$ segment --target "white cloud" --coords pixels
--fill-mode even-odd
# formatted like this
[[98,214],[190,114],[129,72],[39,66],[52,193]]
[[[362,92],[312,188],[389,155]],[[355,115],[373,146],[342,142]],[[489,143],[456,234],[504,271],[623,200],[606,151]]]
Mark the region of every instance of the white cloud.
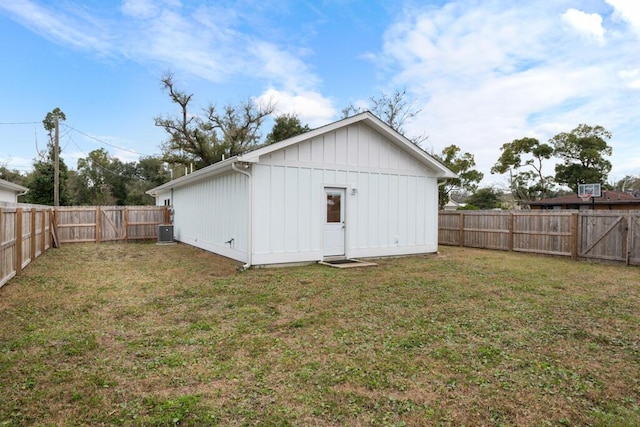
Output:
[[297,114],[303,124],[308,124],[312,129],[326,124],[333,120],[336,113],[331,101],[317,92],[310,91],[294,92],[281,91],[271,88],[263,93],[257,100],[259,102],[266,102],[271,101],[276,103],[276,115],[283,114]]
[[579,10],[571,8],[566,11],[561,17],[564,22],[581,34],[593,38],[599,43],[603,43],[605,32],[602,26],[602,18],[598,13],[589,14]]
[[32,158],[19,157],[15,157],[8,153],[0,152],[0,166],[3,166],[10,170],[17,170],[23,173],[29,172],[33,169],[33,165],[34,159]]
[[[607,32],[600,15],[566,11],[562,4],[550,4],[544,8],[528,3],[496,2],[481,3],[459,0],[438,8],[428,7],[407,10],[385,33],[382,51],[375,59],[383,68],[393,86],[407,88],[410,96],[421,100],[419,116],[407,126],[408,134],[429,134],[424,148],[438,152],[447,145],[454,144],[475,155],[478,168],[485,173],[485,182],[500,181],[501,177],[489,175],[489,170],[499,156],[501,144],[526,136],[535,137],[545,142],[557,133],[574,129],[580,123],[599,124],[612,131],[614,174],[629,168],[628,158],[638,158],[637,149],[631,153],[629,148],[640,136],[628,124],[640,121],[640,112],[629,89],[638,85],[637,39],[626,33],[616,34],[616,43],[610,43],[605,47],[592,40],[606,41]],[[588,37],[574,37],[562,28],[559,22],[564,22]],[[553,174],[553,163],[546,172]]]
[[621,19],[629,23],[633,28],[634,26],[636,32],[640,32],[640,3],[636,0],[604,0],[615,9],[615,15]]
[[111,36],[99,20],[84,15],[81,9],[46,8],[28,0],[17,2],[9,0],[0,0],[0,6],[8,12],[17,21],[39,34],[53,41],[80,49],[93,51],[101,55],[107,54],[110,50],[111,44]]
[[151,64],[218,83],[243,76],[288,90],[300,91],[313,90],[320,82],[319,77],[310,71],[301,57],[306,51],[293,45],[284,47],[270,41],[257,38],[250,28],[244,29],[243,25],[249,18],[243,15],[240,8],[234,9],[222,6],[182,6],[178,0],[153,1],[149,0],[123,0],[120,10],[122,15],[111,20],[92,16],[83,8],[60,7],[50,8],[29,0],[19,2],[0,0],[0,8],[4,9],[15,19],[36,32],[58,43],[97,53],[101,56],[123,57],[146,64]]
[[619,71],[619,75],[623,81],[627,82],[629,88],[634,89],[640,89],[640,67],[635,69],[625,70]]
[[302,60],[288,52],[282,50],[270,43],[258,41],[255,41],[248,46],[249,51],[261,63],[260,73],[270,80],[277,82],[286,89],[298,91],[308,88],[316,87],[319,82],[319,78],[315,75],[309,72],[307,66]]

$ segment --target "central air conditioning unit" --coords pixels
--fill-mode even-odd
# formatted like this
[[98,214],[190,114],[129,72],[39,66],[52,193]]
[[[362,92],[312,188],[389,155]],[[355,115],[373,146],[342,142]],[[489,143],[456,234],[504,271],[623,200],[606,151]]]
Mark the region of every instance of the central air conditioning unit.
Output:
[[173,225],[171,224],[160,224],[158,230],[158,243],[174,243]]

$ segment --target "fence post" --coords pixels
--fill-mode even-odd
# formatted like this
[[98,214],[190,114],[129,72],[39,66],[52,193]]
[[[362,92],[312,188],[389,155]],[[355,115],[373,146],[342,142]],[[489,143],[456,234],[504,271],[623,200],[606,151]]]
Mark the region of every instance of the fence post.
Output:
[[58,218],[57,214],[58,210],[54,208],[50,210],[49,218],[50,232],[50,246],[59,249],[60,245],[57,234]]
[[16,275],[20,275],[22,271],[22,222],[23,208],[17,208],[16,213],[16,245],[15,243],[16,251],[16,266],[15,264]]
[[579,244],[578,240],[579,230],[579,217],[578,213],[572,213],[571,236],[572,245],[571,250],[571,259],[575,262],[578,258],[578,250]]
[[508,238],[508,249],[509,251],[513,251],[514,236],[514,222],[515,216],[513,212],[509,212],[510,217],[509,215],[508,233],[509,231]]
[[43,255],[46,250],[46,237],[45,233],[46,225],[46,213],[45,208],[41,209],[41,234],[40,238],[41,242],[41,255],[42,253]]
[[459,245],[460,247],[464,247],[464,213],[460,212],[459,217]]
[[630,256],[631,246],[632,242],[630,237],[632,233],[630,233],[630,227],[632,227],[632,219],[630,214],[623,214],[625,222],[626,220],[626,224],[623,228],[623,232],[621,242],[623,246],[623,252],[625,259],[625,265],[630,266]]
[[29,243],[30,241],[30,256],[32,262],[35,259],[36,255],[36,245],[37,241],[36,236],[36,209],[37,208],[33,207],[30,212],[31,212],[31,227]]
[[3,211],[2,207],[0,207],[0,244],[4,243],[4,218]]
[[128,235],[129,213],[128,208],[125,207],[124,210],[123,214],[123,218],[124,234],[125,242],[128,243]]
[[97,206],[96,209],[95,216],[96,214],[95,227],[95,242],[100,244],[101,238],[102,229],[101,224],[101,216],[102,218],[101,210],[100,206]]

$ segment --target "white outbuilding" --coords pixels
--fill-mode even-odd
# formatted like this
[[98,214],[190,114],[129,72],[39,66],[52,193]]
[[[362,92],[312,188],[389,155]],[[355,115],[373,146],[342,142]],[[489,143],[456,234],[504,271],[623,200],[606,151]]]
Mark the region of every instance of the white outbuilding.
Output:
[[156,204],[172,206],[175,240],[243,262],[245,266],[320,261],[329,259],[375,257],[430,253],[437,252],[438,232],[438,179],[455,178],[455,174],[371,113],[365,112],[209,166],[148,191],[156,200]]
[[0,202],[5,203],[12,204],[16,204],[18,200],[18,196],[25,194],[28,190],[28,188],[24,187],[2,179],[0,179]]

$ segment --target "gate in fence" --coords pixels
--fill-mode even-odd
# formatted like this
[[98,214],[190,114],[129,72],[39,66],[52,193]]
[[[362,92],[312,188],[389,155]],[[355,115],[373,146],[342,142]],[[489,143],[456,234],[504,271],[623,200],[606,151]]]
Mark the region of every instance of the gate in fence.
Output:
[[640,213],[626,213],[620,212],[614,213],[591,211],[580,215],[580,242],[579,257],[584,258],[624,262],[631,265],[640,265]]
[[64,207],[56,208],[55,219],[57,236],[60,243],[122,241],[157,238],[157,225],[169,222],[168,213],[166,207],[144,206],[100,206],[98,207]]

